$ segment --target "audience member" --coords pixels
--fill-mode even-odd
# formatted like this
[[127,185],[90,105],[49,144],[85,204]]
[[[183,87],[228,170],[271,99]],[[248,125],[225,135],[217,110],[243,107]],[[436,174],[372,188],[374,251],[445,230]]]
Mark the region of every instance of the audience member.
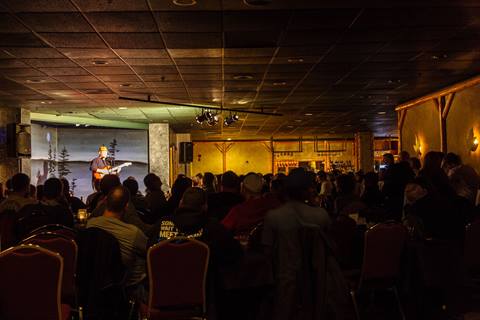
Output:
[[[108,194],[116,187],[121,186],[120,180],[117,175],[105,175],[102,179],[100,186],[101,194],[98,201],[95,203],[97,204],[95,208],[92,212],[91,217],[97,217],[102,216],[107,206]],[[129,200],[127,204],[127,207],[124,213],[121,217],[122,221],[126,223],[132,224],[141,230],[145,234],[150,237],[154,231],[153,226],[142,221],[129,197]]]
[[100,187],[101,180],[96,178],[93,184],[94,192],[87,196],[86,202],[87,210],[91,212],[96,206],[96,204],[92,202],[96,201],[101,194]]
[[82,200],[72,195],[70,191],[70,186],[69,181],[65,178],[64,177],[60,179],[63,185],[63,193],[64,199],[66,202],[69,208],[72,213],[77,213],[79,209],[85,209],[86,207]]
[[214,193],[217,191],[217,183],[215,175],[214,175],[210,172],[206,172],[203,177],[202,182],[203,189],[209,194]]
[[467,199],[473,204],[475,204],[477,193],[480,188],[480,178],[476,171],[470,166],[462,163],[461,157],[456,154],[452,153],[448,153],[444,160],[444,167],[446,171],[450,181],[453,187],[456,191],[458,195],[462,196]]
[[207,214],[207,193],[199,187],[189,187],[184,193],[178,208],[172,217],[165,217],[162,221],[159,237],[161,239],[169,238],[181,235],[191,238],[195,238],[206,243],[209,247],[211,251],[211,265],[224,264],[230,264],[243,254],[239,243],[225,229],[222,225],[213,219],[209,218]]
[[246,201],[233,207],[222,222],[226,229],[230,230],[235,234],[243,234],[247,233],[260,222],[262,222],[267,211],[279,206],[281,203],[272,198],[266,198],[262,197],[263,181],[263,177],[255,173],[248,173],[245,177],[241,185],[241,191]]
[[351,175],[339,175],[336,180],[337,192],[337,196],[334,203],[335,213],[336,216],[341,215],[347,216],[351,214],[358,213],[366,207],[364,203],[360,199],[360,197],[355,194],[355,189],[356,183],[354,177]]
[[[404,192],[406,184],[414,178],[414,173],[408,162],[402,161],[398,163],[393,163],[393,155],[389,153],[384,155],[384,160],[386,167],[385,171],[383,173],[383,183],[382,192],[385,199],[385,207],[390,219],[400,221],[402,216],[402,211],[404,199]],[[406,157],[405,153],[403,157]]]
[[418,158],[414,157],[411,157],[409,160],[409,162],[410,166],[414,173],[415,177],[417,177],[421,168],[421,162]]
[[464,218],[459,215],[451,200],[441,196],[427,178],[420,177],[407,184],[405,191],[406,201],[405,212],[407,221],[419,237],[426,238],[430,238],[448,240],[459,240],[463,238],[464,222]]
[[262,236],[262,242],[265,248],[265,252],[272,257],[275,283],[274,302],[275,300],[273,319],[290,319],[290,316],[296,306],[295,302],[298,294],[298,277],[301,272],[304,248],[300,245],[299,236],[302,225],[307,224],[316,225],[326,229],[330,223],[329,215],[323,208],[308,206],[305,202],[309,196],[309,189],[311,186],[311,182],[306,172],[303,168],[298,168],[290,171],[286,181],[286,190],[288,197],[288,201],[281,206],[268,212],[265,218]]
[[62,201],[63,195],[63,185],[59,178],[48,178],[43,185],[43,197],[41,202],[26,205],[19,210],[16,217],[17,223],[17,230],[16,230],[18,239],[25,237],[30,232],[37,228],[47,224],[60,224],[72,228],[74,224],[74,221],[72,213],[66,204]]
[[181,200],[184,192],[190,187],[192,187],[192,181],[191,179],[184,176],[182,177],[178,177],[175,181],[172,186],[171,193],[171,195],[167,202],[167,211],[166,209],[167,214],[165,215],[172,215],[178,207]]
[[203,187],[202,182],[203,184],[203,175],[201,173],[197,173],[192,179],[193,186],[198,187]]
[[425,155],[423,168],[419,171],[419,177],[427,179],[432,186],[435,192],[441,196],[447,198],[452,197],[456,194],[451,185],[447,175],[442,168],[442,164],[444,157],[443,153],[434,151],[430,151]]
[[208,194],[208,216],[215,219],[220,222],[228,213],[231,209],[233,207],[244,201],[243,197],[240,193],[240,181],[238,176],[232,171],[226,171],[222,176],[220,182],[220,192]]
[[141,193],[139,190],[139,186],[138,183],[134,177],[129,177],[123,181],[122,185],[129,191],[130,195],[130,200],[137,211],[138,211],[146,215],[148,212],[147,206],[145,198]]
[[[153,223],[159,220],[162,216],[167,215],[167,201],[164,193],[161,188],[162,184],[161,178],[151,172],[145,176],[144,181],[146,188],[146,194],[145,199],[146,207],[149,213],[149,219],[147,219]],[[185,177],[180,178],[185,180]]]
[[140,229],[133,225],[122,221],[122,217],[125,215],[130,198],[129,191],[123,186],[118,185],[111,188],[106,198],[106,209],[101,216],[90,219],[87,223],[87,228],[100,228],[112,234],[119,242],[123,263],[127,269],[126,286],[134,286],[139,284],[146,278],[145,259],[146,255],[147,239],[145,235]]
[[8,210],[17,212],[26,205],[35,203],[35,200],[29,197],[30,185],[30,178],[25,174],[21,173],[17,173],[11,178],[10,182],[11,186],[11,190],[8,194],[6,198],[0,205],[0,214],[5,211]]

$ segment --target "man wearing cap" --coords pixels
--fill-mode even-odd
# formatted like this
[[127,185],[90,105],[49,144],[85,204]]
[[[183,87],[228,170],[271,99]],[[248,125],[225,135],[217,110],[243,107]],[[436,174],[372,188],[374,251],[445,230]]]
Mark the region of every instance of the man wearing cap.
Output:
[[222,221],[225,228],[231,231],[236,235],[247,233],[259,223],[263,221],[265,215],[268,211],[282,205],[276,198],[266,198],[262,197],[262,191],[264,184],[263,177],[255,173],[250,173],[245,176],[241,186],[241,192],[245,199],[245,201],[233,207]]
[[90,163],[90,169],[92,172],[92,186],[94,186],[95,180],[100,180],[104,176],[102,175],[108,174],[108,169],[112,168],[111,167],[108,162],[106,158],[107,158],[108,150],[106,146],[103,145],[99,147],[98,152],[98,157],[94,158]]

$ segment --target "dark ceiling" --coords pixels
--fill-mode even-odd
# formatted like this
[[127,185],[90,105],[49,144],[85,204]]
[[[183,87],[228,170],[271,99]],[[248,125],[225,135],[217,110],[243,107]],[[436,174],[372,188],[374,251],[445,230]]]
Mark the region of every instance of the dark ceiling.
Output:
[[[0,0],[0,101],[6,106],[24,106],[41,113],[68,114],[95,118],[143,122],[168,121],[175,130],[205,138],[234,137],[304,136],[351,133],[360,130],[372,130],[378,135],[396,135],[395,105],[478,74],[480,69],[480,2],[443,0],[367,1],[273,0],[271,4],[260,7],[248,6],[241,0],[198,0],[196,5],[188,7],[177,6],[170,0]],[[153,99],[174,102],[219,105],[230,108],[262,109],[266,111],[284,113],[284,118],[241,114],[241,121],[230,127],[203,127],[193,123],[196,111],[122,101],[119,96],[145,98],[149,92]]]

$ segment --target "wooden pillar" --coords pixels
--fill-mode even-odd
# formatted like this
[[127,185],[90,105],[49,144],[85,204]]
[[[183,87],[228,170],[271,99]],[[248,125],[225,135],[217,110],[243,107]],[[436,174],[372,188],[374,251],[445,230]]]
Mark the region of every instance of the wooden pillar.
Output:
[[227,170],[226,169],[227,163],[226,156],[228,151],[233,147],[234,143],[230,143],[228,144],[224,142],[223,142],[219,144],[217,143],[215,143],[215,147],[222,153],[222,166],[223,172],[224,174]]
[[356,160],[357,166],[356,170],[362,170],[366,173],[372,171],[374,167],[374,155],[373,138],[373,134],[370,132],[359,132],[355,134],[355,141],[354,146],[357,148],[356,153]]
[[454,98],[455,93],[454,92],[445,96],[441,96],[433,99],[438,111],[440,126],[440,140],[441,150],[444,154],[448,152],[447,129],[447,122],[446,122],[448,115],[450,109]]

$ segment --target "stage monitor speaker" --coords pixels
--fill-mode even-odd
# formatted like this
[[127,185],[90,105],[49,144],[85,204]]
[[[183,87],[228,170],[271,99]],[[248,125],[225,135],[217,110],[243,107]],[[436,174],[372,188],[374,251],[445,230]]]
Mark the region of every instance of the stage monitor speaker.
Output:
[[11,123],[7,124],[6,133],[6,145],[7,157],[17,158],[18,157],[31,157],[31,144],[30,125],[27,125]]
[[179,148],[180,146],[179,161],[181,163],[189,163],[193,162],[193,143],[191,142],[180,142]]
[[30,125],[26,125],[20,124],[18,127],[16,139],[17,141],[17,155],[20,157],[31,157],[31,135],[30,133],[31,129]]

